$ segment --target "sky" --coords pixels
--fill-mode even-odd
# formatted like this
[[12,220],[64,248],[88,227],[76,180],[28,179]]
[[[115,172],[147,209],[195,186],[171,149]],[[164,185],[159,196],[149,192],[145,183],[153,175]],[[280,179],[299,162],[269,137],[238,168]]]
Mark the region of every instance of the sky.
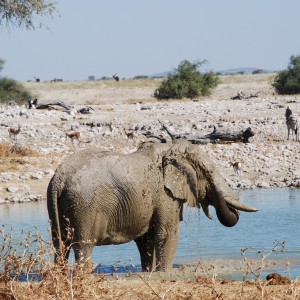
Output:
[[51,18],[43,17],[44,28],[35,30],[27,30],[23,28],[8,28],[2,25],[0,29],[0,56],[6,63],[0,75],[5,76],[21,81],[32,80],[37,77],[44,81],[59,78],[66,80],[86,80],[90,75],[99,78],[117,73],[120,78],[130,78],[140,75],[150,75],[174,70],[182,60],[196,61],[205,59],[209,62],[200,69],[204,71],[218,71],[237,68],[251,67],[269,70],[281,70],[287,67],[291,55],[300,55],[300,40],[299,36],[300,24],[300,0],[194,0],[153,0],[149,1],[133,0],[58,0],[58,13]]

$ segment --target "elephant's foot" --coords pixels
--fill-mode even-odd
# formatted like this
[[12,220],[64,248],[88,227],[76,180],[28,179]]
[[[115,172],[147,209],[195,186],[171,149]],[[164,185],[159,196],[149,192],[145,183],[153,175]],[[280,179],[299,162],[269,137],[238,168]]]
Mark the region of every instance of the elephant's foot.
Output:
[[83,273],[90,273],[88,272],[92,273],[96,267],[96,263],[95,265],[91,260],[89,260],[84,263],[76,263],[76,267],[75,271],[77,275],[78,274],[85,272]]

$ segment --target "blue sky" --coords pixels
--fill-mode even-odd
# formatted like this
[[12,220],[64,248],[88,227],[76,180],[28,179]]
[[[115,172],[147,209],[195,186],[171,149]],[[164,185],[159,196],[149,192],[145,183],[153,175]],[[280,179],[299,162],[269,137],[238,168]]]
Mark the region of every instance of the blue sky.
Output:
[[207,59],[209,63],[202,69],[215,71],[243,67],[251,67],[275,70],[285,69],[291,55],[300,55],[300,40],[299,36],[300,24],[300,1],[292,0],[211,0],[207,1],[197,0],[154,0],[150,1],[132,0],[88,0],[58,1],[58,9],[60,16],[55,15],[53,19],[44,18],[43,22],[51,28],[32,31],[17,28],[9,30],[3,25],[0,29],[0,57],[7,61],[1,74],[21,81],[30,80],[35,76],[48,81],[55,77],[67,80],[85,80],[91,75],[98,77],[111,76],[116,72],[122,78],[128,78],[138,75],[148,75],[173,70],[182,60],[187,59],[191,61]]

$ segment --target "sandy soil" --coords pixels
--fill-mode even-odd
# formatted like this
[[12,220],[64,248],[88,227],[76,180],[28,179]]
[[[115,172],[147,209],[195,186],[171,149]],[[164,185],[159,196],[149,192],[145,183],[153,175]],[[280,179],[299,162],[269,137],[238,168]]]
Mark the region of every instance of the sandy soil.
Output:
[[[274,95],[270,83],[273,75],[245,76],[226,78],[209,98],[178,101],[155,101],[152,96],[160,80],[146,81],[92,82],[58,83],[26,83],[27,87],[36,95],[40,102],[48,100],[64,102],[69,105],[73,105],[77,112],[71,115],[62,109],[56,110],[37,110],[19,106],[1,107],[0,141],[14,147],[19,146],[33,151],[29,156],[1,156],[0,203],[23,202],[45,199],[46,187],[58,164],[66,157],[74,152],[91,145],[96,145],[102,148],[127,153],[135,151],[140,142],[147,140],[142,132],[149,131],[169,137],[161,128],[159,119],[174,132],[182,134],[192,133],[204,135],[212,132],[214,125],[220,130],[239,131],[251,127],[255,134],[250,143],[216,144],[201,145],[213,159],[228,182],[234,189],[262,187],[266,188],[292,186],[300,187],[300,172],[297,167],[300,159],[299,143],[290,139],[288,142],[284,115],[286,107],[290,107],[297,117],[300,113],[300,96],[281,97]],[[112,288],[114,298],[125,299],[298,299],[299,287],[295,284],[288,284],[281,286],[268,285],[262,281],[255,283],[218,281],[211,277],[207,278],[202,274],[186,279],[143,278],[110,280],[103,285],[109,299]],[[71,130],[81,131],[81,144],[66,138],[65,133]],[[21,131],[14,141],[8,137],[8,127],[16,127],[21,124]],[[242,101],[229,99],[242,90],[247,95],[255,94],[259,95]],[[241,174],[237,176],[229,163],[239,160],[242,164]],[[92,114],[80,114],[79,109],[87,107],[93,107]],[[134,138],[129,140],[124,131],[134,132]]]

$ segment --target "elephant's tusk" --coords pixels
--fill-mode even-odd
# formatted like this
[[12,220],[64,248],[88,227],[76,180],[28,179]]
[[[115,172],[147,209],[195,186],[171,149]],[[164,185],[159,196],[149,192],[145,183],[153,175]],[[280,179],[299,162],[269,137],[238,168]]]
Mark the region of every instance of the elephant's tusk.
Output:
[[254,212],[258,211],[258,209],[254,207],[247,205],[241,203],[237,201],[225,199],[225,202],[231,207],[238,210],[246,212]]
[[202,207],[204,212],[207,217],[212,220],[213,219],[211,215],[210,214],[209,209],[207,205],[203,206]]

